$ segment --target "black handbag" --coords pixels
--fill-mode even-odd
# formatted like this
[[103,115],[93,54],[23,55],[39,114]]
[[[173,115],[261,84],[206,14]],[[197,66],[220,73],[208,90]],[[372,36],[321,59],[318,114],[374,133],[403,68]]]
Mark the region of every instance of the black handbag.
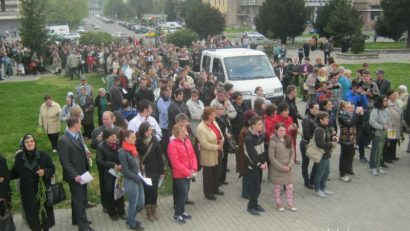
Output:
[[50,185],[47,189],[47,205],[51,207],[65,200],[66,199],[65,192],[63,186],[64,185],[60,182],[59,182],[57,177],[55,174],[55,179],[56,179],[55,183]]
[[13,215],[11,211],[7,201],[4,199],[0,198],[0,203],[2,207],[2,210],[3,210],[4,207],[4,212],[3,214],[1,210],[0,217],[0,230],[3,231],[15,231],[16,229],[16,227],[13,220]]

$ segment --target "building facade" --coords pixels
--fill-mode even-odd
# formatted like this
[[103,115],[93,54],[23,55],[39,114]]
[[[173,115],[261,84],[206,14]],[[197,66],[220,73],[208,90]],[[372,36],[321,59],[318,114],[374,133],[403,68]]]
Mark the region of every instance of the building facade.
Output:
[[18,20],[20,13],[20,1],[18,0],[5,0],[5,9],[0,9],[0,33],[5,33],[3,32],[7,31],[11,32],[17,30],[18,24]]

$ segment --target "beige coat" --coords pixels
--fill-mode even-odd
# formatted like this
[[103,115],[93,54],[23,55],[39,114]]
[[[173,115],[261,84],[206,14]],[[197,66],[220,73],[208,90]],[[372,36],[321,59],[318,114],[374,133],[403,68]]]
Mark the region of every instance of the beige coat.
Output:
[[39,119],[39,126],[43,128],[46,133],[46,134],[50,134],[59,133],[60,131],[61,126],[60,119],[61,110],[60,105],[56,102],[52,101],[52,103],[51,107],[47,107],[45,102],[42,104],[40,108]]
[[[294,175],[293,170],[295,153],[293,148],[287,148],[285,142],[286,141],[281,141],[274,135],[270,142],[269,147],[269,161],[268,178],[269,182],[276,184],[294,184]],[[285,169],[286,165],[292,167],[291,171],[287,172]]]
[[[210,167],[212,167],[218,165],[218,149],[217,138],[215,134],[212,130],[212,129],[207,126],[204,121],[201,121],[197,128],[196,135],[198,140],[200,144],[200,160],[201,166]],[[221,144],[224,142],[222,133],[217,123],[214,120],[214,124],[218,129],[221,133],[222,137]]]

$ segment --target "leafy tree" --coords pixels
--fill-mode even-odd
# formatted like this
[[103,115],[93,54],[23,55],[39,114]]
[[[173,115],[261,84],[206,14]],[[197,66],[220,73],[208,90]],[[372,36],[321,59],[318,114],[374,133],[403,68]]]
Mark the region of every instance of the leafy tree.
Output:
[[176,0],[167,0],[165,4],[165,13],[167,16],[167,21],[175,21],[177,16],[176,13]]
[[182,29],[172,33],[168,34],[166,38],[168,42],[177,46],[181,47],[186,46],[190,46],[194,40],[195,41],[198,40],[199,37],[197,33],[189,29]]
[[63,0],[47,0],[45,8],[46,18],[48,24],[68,24],[71,28],[76,27],[80,23],[82,19],[88,16],[88,10],[89,0],[69,0],[71,1]]
[[333,0],[335,5],[333,11],[331,11],[330,16],[324,28],[324,32],[330,35],[334,36],[335,42],[339,43],[343,36],[351,36],[355,34],[361,34],[362,22],[360,18],[359,13],[353,6],[350,1],[346,0]]
[[308,19],[309,15],[309,9],[305,7],[304,0],[266,0],[260,8],[257,16],[255,21],[256,29],[267,37],[273,39],[279,38],[282,42],[282,43],[286,43],[288,37],[293,38],[303,33],[305,27],[305,23]]
[[45,45],[47,40],[47,32],[45,24],[44,4],[43,1],[37,0],[21,0],[21,10],[20,27],[19,29],[21,40],[24,46],[29,47],[32,51],[40,54],[44,53],[45,49]]
[[113,36],[110,34],[106,32],[87,32],[83,34],[80,39],[80,44],[85,45],[90,45],[101,46],[111,44],[114,40]]
[[[329,20],[332,12],[335,10],[336,6],[336,1],[334,0],[332,0],[322,7],[318,8],[317,13],[316,22],[313,23],[315,29],[317,30],[320,37],[324,36],[325,37],[329,38],[331,35],[325,31],[325,27],[326,27]],[[343,17],[344,18],[347,16]]]
[[360,34],[356,34],[352,36],[351,47],[351,51],[356,54],[361,53],[365,50],[365,39],[364,35]]
[[218,9],[214,8],[210,4],[206,4],[202,3],[195,4],[185,18],[185,20],[187,27],[194,31],[198,34],[200,38],[205,38],[209,35],[216,35],[222,33],[224,29],[225,25],[225,21],[223,16]]
[[[392,23],[392,22],[389,21],[392,20],[384,17],[386,16],[383,16],[379,17],[374,26],[374,28],[376,32],[376,34],[381,36],[390,38],[394,40],[396,42],[398,42],[402,35],[405,29],[402,27]],[[396,26],[390,26],[392,25],[396,25]]]
[[189,14],[189,13],[195,6],[196,5],[201,3],[203,1],[199,0],[187,0],[182,4],[184,4],[183,9],[181,13],[181,16],[182,18],[186,18]]
[[[406,32],[410,33],[410,21],[408,18],[408,12],[410,12],[410,1],[406,0],[381,0],[381,6],[383,10],[383,17],[380,18],[380,22],[376,23],[376,32],[380,35],[382,35],[393,39],[397,38],[397,34]],[[410,48],[410,38],[408,35],[407,40],[407,47]]]

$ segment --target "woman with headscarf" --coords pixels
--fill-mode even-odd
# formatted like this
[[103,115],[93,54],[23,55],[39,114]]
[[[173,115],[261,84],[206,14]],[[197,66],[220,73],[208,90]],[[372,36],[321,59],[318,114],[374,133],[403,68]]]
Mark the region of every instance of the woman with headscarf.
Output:
[[58,140],[58,136],[60,131],[60,119],[61,109],[60,105],[56,102],[52,100],[51,96],[47,95],[45,96],[44,97],[44,102],[41,106],[40,108],[39,119],[39,125],[44,131],[47,134],[52,146],[53,152],[56,152]]
[[84,116],[80,106],[74,102],[74,97],[72,92],[69,92],[66,97],[66,104],[62,107],[60,116],[60,120],[65,122],[70,116],[71,118],[71,111],[73,108],[77,108],[80,109],[81,113],[80,114],[80,118],[81,120]]
[[80,88],[80,92],[81,94],[76,97],[76,103],[79,104],[84,114],[84,117],[81,122],[83,127],[84,127],[84,136],[89,138],[90,140],[92,137],[92,132],[94,129],[94,119],[93,115],[94,109],[94,102],[92,96],[88,95],[87,94],[87,90],[85,86],[84,86]]
[[[44,203],[45,210],[45,214],[40,215],[40,205],[37,199],[39,187],[39,181],[41,177],[44,181],[45,187],[49,187],[51,183],[51,179],[55,172],[55,167],[51,159],[47,153],[38,150],[34,137],[30,133],[23,136],[21,143],[21,150],[17,152],[12,169],[10,171],[10,179],[19,179],[20,181],[19,187],[20,191],[23,209],[25,213],[27,223],[31,230],[36,231],[42,230],[46,231],[55,225],[53,208]],[[46,197],[46,194],[38,196]],[[41,215],[42,221],[39,220]]]
[[114,189],[116,177],[112,175],[108,170],[113,169],[117,172],[121,172],[121,166],[119,162],[118,154],[119,146],[117,143],[117,137],[116,133],[113,129],[109,128],[110,129],[104,129],[102,133],[103,141],[98,145],[96,157],[96,162],[98,167],[100,182],[101,199],[104,208],[106,208],[110,217],[114,221],[120,218],[124,220],[126,219],[125,211],[124,206],[124,197],[114,199]]

